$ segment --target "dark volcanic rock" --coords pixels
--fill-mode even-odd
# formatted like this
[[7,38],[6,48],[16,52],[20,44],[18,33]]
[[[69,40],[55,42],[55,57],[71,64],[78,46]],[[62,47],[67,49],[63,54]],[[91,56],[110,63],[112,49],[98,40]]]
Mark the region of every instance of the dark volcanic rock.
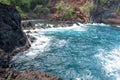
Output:
[[[29,70],[21,72],[20,71],[10,70],[9,67],[10,63],[9,63],[11,58],[16,54],[14,53],[17,53],[21,51],[23,51],[29,48],[30,47],[27,37],[23,32],[21,28],[21,18],[17,10],[13,7],[6,5],[0,3],[0,80],[58,80],[59,78],[60,77],[53,76],[49,74],[42,72],[38,72]],[[32,40],[35,39],[33,36]]]
[[119,11],[120,11],[120,0],[104,0],[105,3],[103,4],[101,4],[100,0],[93,0],[95,5],[96,5],[93,10],[92,10],[90,14],[91,14],[90,17],[90,22],[104,23],[111,24],[118,24],[119,26],[120,22],[120,20],[119,16],[120,18],[120,13],[116,12]]
[[21,28],[21,18],[18,12],[15,8],[10,6],[4,5],[0,3],[0,49],[1,49],[8,53],[9,52],[11,52],[15,49],[19,47],[24,46],[27,42],[27,38],[23,32]]
[[14,55],[13,52],[16,53],[14,52],[18,52],[22,50],[22,51],[26,49],[30,46],[28,40],[26,36],[23,32],[21,26],[21,18],[18,12],[14,7],[2,4],[1,2],[0,4],[0,58],[1,56],[0,61],[0,66],[4,67],[8,67],[10,58]]

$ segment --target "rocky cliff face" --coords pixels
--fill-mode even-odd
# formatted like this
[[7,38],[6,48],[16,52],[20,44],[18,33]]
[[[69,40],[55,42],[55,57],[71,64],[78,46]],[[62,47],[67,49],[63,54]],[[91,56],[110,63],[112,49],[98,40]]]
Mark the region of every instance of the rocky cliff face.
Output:
[[[79,21],[85,23],[89,22],[87,21],[91,22],[98,23],[115,24],[120,25],[120,0],[63,0],[64,2],[72,6],[75,10],[75,15],[67,19],[66,19],[59,17],[59,16],[58,14],[56,18],[56,15],[52,15],[53,17],[53,19],[58,20],[66,20],[75,21]],[[83,14],[80,8],[85,5],[85,3],[89,2],[87,3],[92,2],[95,4],[93,5],[94,7],[89,13],[88,11],[88,15],[85,15],[84,12]],[[51,8],[50,6],[51,11],[55,13],[56,12],[55,10],[57,9],[51,9],[56,7],[54,6],[61,1],[59,0],[51,0]],[[86,6],[85,10],[89,9],[89,5],[91,4],[87,5]],[[90,16],[87,16],[89,15],[90,13]]]
[[102,23],[100,22],[104,23],[111,24],[116,24],[120,25],[120,11],[119,13],[120,9],[120,0],[104,0],[104,2],[101,2],[101,0],[93,0],[95,5],[94,9],[92,10],[90,14],[91,14],[90,17],[90,21],[95,22]]
[[42,72],[37,72],[30,70],[25,71],[21,72],[13,70],[10,70],[9,67],[10,63],[9,63],[11,58],[15,55],[15,53],[28,49],[30,46],[26,36],[23,32],[21,26],[21,18],[17,10],[13,7],[6,5],[0,3],[0,80],[59,80],[59,77],[55,76],[53,76],[49,74]]
[[23,32],[21,26],[21,18],[18,12],[14,7],[6,5],[0,3],[0,66],[7,67],[9,64],[8,63],[12,55],[14,55],[13,52],[18,52],[19,49],[19,51],[22,50],[23,45],[25,47],[23,48],[27,48],[31,45],[29,45],[26,35]]

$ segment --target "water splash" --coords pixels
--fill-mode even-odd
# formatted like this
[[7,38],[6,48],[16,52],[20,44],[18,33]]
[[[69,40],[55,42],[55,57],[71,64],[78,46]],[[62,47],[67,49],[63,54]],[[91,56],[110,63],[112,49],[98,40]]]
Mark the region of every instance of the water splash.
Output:
[[[113,51],[107,52],[109,51],[100,50],[100,52],[101,53],[97,54],[97,56],[101,61],[101,65],[102,63],[103,68],[105,71],[107,76],[115,78],[115,80],[120,80],[120,61],[119,63],[120,59],[120,47],[117,48],[112,50]],[[104,53],[104,54],[103,55],[103,53]]]
[[119,64],[120,57],[120,53],[119,55],[120,49],[120,28],[103,24],[94,24],[96,23],[90,24],[83,24],[77,23],[72,26],[66,27],[53,28],[43,29],[39,29],[31,30],[31,33],[28,34],[36,37],[37,40],[33,43],[30,49],[14,57],[12,61],[11,68],[14,69],[23,70],[31,68],[31,69],[36,70],[44,71],[61,77],[64,80],[119,80],[120,78],[120,62]]

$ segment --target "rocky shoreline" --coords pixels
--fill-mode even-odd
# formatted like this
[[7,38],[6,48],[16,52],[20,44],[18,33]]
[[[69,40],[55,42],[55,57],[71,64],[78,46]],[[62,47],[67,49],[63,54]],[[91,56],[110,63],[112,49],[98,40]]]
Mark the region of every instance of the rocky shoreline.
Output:
[[111,25],[115,25],[116,27],[116,25],[119,26],[120,26],[120,19],[113,18],[109,19],[103,20],[103,23]]
[[32,40],[30,41],[34,41],[34,38],[29,36],[27,37],[23,31],[21,25],[21,18],[18,12],[14,7],[10,6],[0,3],[0,80],[59,80],[60,78],[56,76],[51,75],[43,72],[39,72],[31,70],[22,71],[12,70],[10,68],[10,61],[14,55],[15,56],[17,54],[26,50],[29,49],[30,45],[30,43],[28,39],[29,38]]
[[[35,38],[31,36],[26,36],[22,29],[21,24],[21,18],[17,10],[12,6],[5,5],[0,3],[0,80],[59,80],[60,78],[56,76],[51,75],[43,72],[39,72],[31,70],[21,71],[11,70],[9,66],[10,66],[10,61],[14,55],[15,56],[17,54],[26,50],[29,49],[30,45],[30,42],[28,41],[34,42],[35,40]],[[99,23],[103,23],[113,25],[120,25],[120,19],[117,17],[113,17],[111,18],[108,16],[106,16],[110,18],[100,18],[102,17],[102,9],[101,12],[100,12],[96,10],[96,16],[94,16],[92,17],[101,22],[97,22]],[[65,23],[59,25],[57,24],[53,26],[54,28],[59,27],[63,27],[71,25],[77,21],[72,22],[70,21],[66,21],[64,22],[69,24],[68,25],[64,24]],[[26,28],[24,26],[24,29],[29,29],[40,28],[46,29],[44,28],[51,28],[51,27],[51,26],[47,26],[41,25],[43,26],[26,27]],[[35,21],[33,20],[27,20],[28,22],[31,21]],[[83,21],[86,22],[86,21],[87,20]],[[25,22],[27,21],[22,21]],[[27,39],[29,38],[30,40]],[[97,15],[97,19],[96,17]]]
[[14,70],[10,70],[9,68],[5,69],[7,68],[0,68],[0,80],[59,80],[59,77],[56,77],[49,74],[47,74],[43,72],[39,72],[31,70],[27,70],[23,72],[18,71]]
[[[59,23],[55,24],[57,23],[53,24],[52,23],[52,27],[51,24],[46,25],[46,24],[43,23],[42,25],[39,25],[39,22],[37,26],[36,25],[28,26],[27,25],[28,22],[32,22],[30,23],[35,22],[44,21],[45,22],[53,22],[55,21],[43,20],[24,20],[23,19],[22,24],[26,24],[26,26],[23,26],[23,30],[28,30],[27,33],[29,33],[29,30],[34,29],[41,29],[52,28],[65,27],[69,27],[73,25],[74,24],[79,25],[80,22],[75,21],[77,22],[73,21],[56,21]],[[102,24],[101,23],[113,26],[120,26],[120,20],[115,18],[112,18],[108,19],[104,19],[100,22],[98,23]],[[40,22],[40,23],[41,23],[42,22]],[[92,24],[92,23],[91,22],[91,24]]]

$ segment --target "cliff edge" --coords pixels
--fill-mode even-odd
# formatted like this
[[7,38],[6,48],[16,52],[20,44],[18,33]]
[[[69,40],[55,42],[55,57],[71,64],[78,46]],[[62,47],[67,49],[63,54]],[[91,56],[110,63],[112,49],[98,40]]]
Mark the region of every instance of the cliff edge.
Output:
[[19,72],[21,71],[11,70],[9,69],[10,61],[12,57],[13,56],[17,53],[25,50],[29,48],[30,46],[28,39],[24,32],[22,31],[21,22],[21,18],[17,10],[12,6],[10,6],[0,3],[0,80],[58,80],[59,78],[60,77],[53,76],[49,74],[42,72],[38,72],[30,70]]

